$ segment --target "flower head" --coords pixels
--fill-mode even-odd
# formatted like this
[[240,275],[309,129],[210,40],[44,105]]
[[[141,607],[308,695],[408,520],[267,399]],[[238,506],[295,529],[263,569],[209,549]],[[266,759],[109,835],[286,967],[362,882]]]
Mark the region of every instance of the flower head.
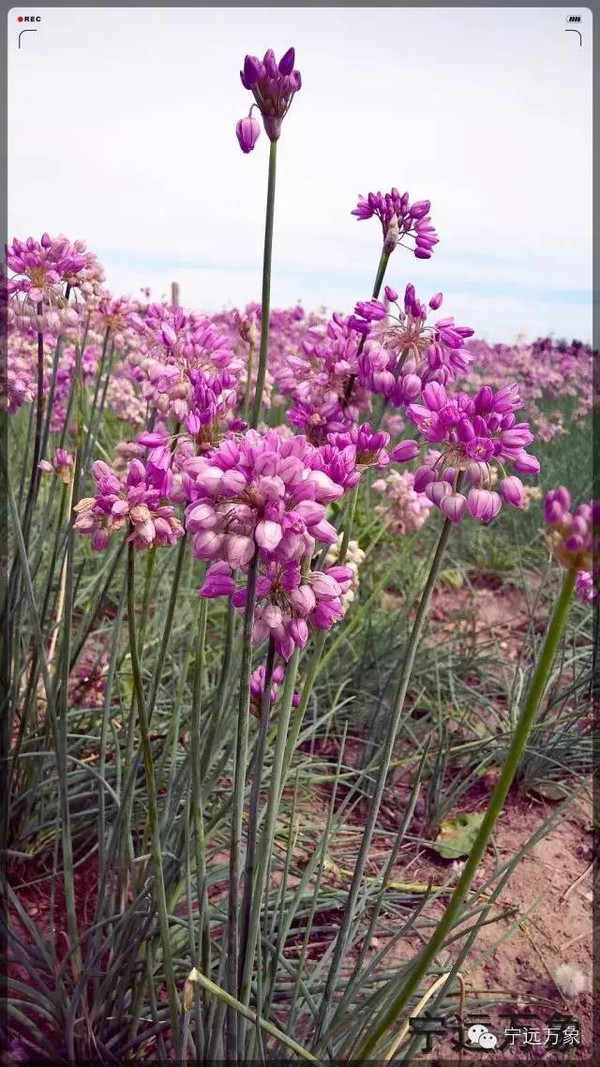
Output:
[[334,482],[324,471],[311,468],[310,463],[315,451],[303,435],[285,441],[272,429],[263,434],[250,429],[239,440],[228,436],[209,455],[195,457],[186,463],[186,486],[190,503],[186,511],[186,527],[191,536],[192,551],[197,558],[223,560],[233,567],[247,567],[257,551],[265,560],[278,559],[284,561],[297,559],[312,551],[316,542],[331,544],[337,534],[326,518],[326,504],[344,494],[343,486]]
[[361,195],[357,206],[351,213],[360,220],[367,219],[375,216],[381,221],[385,251],[389,254],[397,245],[401,245],[403,236],[414,239],[414,254],[416,258],[427,259],[431,257],[435,245],[439,240],[429,217],[430,201],[421,201],[410,204],[408,192],[401,194],[393,187],[390,193],[369,193],[366,198]]
[[145,466],[135,458],[130,465],[126,476],[123,480],[104,461],[96,461],[91,469],[96,485],[96,496],[82,499],[73,509],[78,515],[73,527],[81,533],[90,535],[92,547],[97,551],[104,551],[108,546],[112,534],[128,525],[129,529],[128,539],[137,550],[173,544],[184,535],[183,526],[175,516],[173,507],[162,503],[164,492],[164,471]]
[[104,273],[94,254],[86,251],[86,244],[82,241],[71,242],[63,235],[53,238],[44,232],[39,242],[30,236],[24,242],[16,238],[6,249],[6,260],[8,268],[14,272],[14,276],[7,281],[7,294],[19,296],[32,307],[57,304],[61,307],[67,303],[67,290],[79,290],[85,297],[100,292],[100,286],[104,279]]
[[267,50],[262,61],[256,57],[247,55],[240,75],[243,86],[252,92],[262,116],[265,131],[271,141],[277,141],[280,135],[282,121],[289,109],[294,95],[301,87],[301,74],[294,69],[295,57],[295,50],[291,47],[277,64],[273,50]]
[[70,484],[74,463],[73,455],[61,448],[56,448],[52,464],[46,460],[42,460],[38,465],[40,470],[44,473],[56,473],[65,486]]
[[379,479],[372,484],[372,489],[386,494],[386,502],[374,508],[375,514],[380,515],[389,532],[393,534],[405,535],[418,531],[424,524],[431,509],[434,505],[424,492],[417,492],[414,487],[414,474],[408,471],[401,472],[393,470],[383,479]]
[[[343,617],[342,596],[349,590],[352,580],[352,571],[347,567],[331,567],[323,571],[304,572],[302,560],[295,559],[284,562],[278,559],[269,560],[261,555],[259,559],[259,572],[256,591],[257,600],[254,617],[253,643],[258,646],[269,637],[273,640],[276,652],[287,662],[296,648],[303,648],[308,640],[311,627],[327,630]],[[220,561],[209,568],[199,594],[205,597],[230,596],[232,604],[241,612],[244,608],[247,596],[247,586],[236,587],[232,567]]]
[[[263,663],[252,673],[250,685],[250,694],[251,698],[250,709],[253,715],[257,718],[261,717],[263,697],[265,687],[266,669]],[[272,710],[279,700],[281,687],[285,677],[285,668],[281,665],[276,665],[272,672],[269,699],[270,710]],[[300,701],[300,694],[295,692],[292,698],[292,706],[297,707]]]
[[359,381],[369,390],[384,396],[397,408],[416,400],[427,382],[434,381],[446,384],[465,374],[474,355],[465,347],[465,341],[475,332],[469,327],[456,325],[452,317],[446,317],[431,323],[427,321],[429,312],[440,307],[443,294],[437,294],[429,301],[429,309],[418,299],[413,285],[409,284],[406,289],[402,306],[394,301],[396,309],[393,313],[378,301],[371,301],[367,304],[357,304],[351,323],[366,338],[359,360]]
[[[517,423],[515,413],[521,404],[517,386],[511,385],[495,393],[486,385],[473,397],[461,392],[449,395],[443,385],[432,381],[423,389],[422,404],[411,404],[407,409],[407,418],[415,424],[426,439],[440,446],[415,473],[414,488],[424,493],[452,522],[459,523],[467,510],[478,521],[487,523],[497,515],[503,503],[521,507],[525,496],[519,477],[506,474],[506,466],[510,464],[519,472],[534,473],[540,470],[538,460],[526,452],[526,448],[534,439],[527,423]],[[491,490],[493,468],[499,468],[504,476],[499,484],[500,492]]]
[[600,501],[594,501],[581,504],[571,513],[571,495],[563,485],[547,493],[544,502],[544,515],[548,530],[548,540],[557,559],[568,569],[579,573],[590,574],[590,578],[581,578],[579,592],[583,595],[591,586],[592,596],[588,599],[593,599],[593,555],[600,545],[599,529],[600,523]]

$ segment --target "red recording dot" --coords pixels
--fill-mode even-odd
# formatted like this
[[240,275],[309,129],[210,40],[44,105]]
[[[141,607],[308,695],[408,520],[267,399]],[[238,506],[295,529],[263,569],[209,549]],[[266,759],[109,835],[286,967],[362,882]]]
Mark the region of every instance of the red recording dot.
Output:
[[18,21],[21,22],[23,21],[23,17],[22,16],[18,16]]

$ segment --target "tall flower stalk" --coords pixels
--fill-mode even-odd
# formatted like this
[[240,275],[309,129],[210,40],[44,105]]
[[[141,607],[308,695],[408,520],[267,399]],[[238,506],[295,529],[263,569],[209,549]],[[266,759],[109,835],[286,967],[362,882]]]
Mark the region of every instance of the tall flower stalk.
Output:
[[[243,815],[247,768],[250,710],[250,684],[252,653],[252,637],[256,599],[256,589],[258,573],[258,552],[256,552],[249,571],[242,635],[242,658],[240,670],[238,713],[236,729],[233,798],[230,843],[228,921],[227,928],[227,959],[226,970],[227,986],[231,997],[236,996],[238,990],[239,946],[239,892],[241,880]],[[238,1018],[235,1012],[229,1007],[226,1038],[228,1056],[234,1060],[238,1054],[237,1032]]]
[[266,375],[268,356],[270,313],[270,292],[277,156],[277,143],[280,136],[283,120],[289,109],[295,93],[301,88],[301,74],[294,69],[295,50],[290,47],[278,63],[272,50],[266,52],[262,61],[256,57],[247,55],[240,75],[243,86],[253,93],[255,101],[250,110],[249,116],[237,123],[236,132],[240,146],[246,154],[253,150],[260,131],[258,123],[250,114],[256,105],[261,114],[265,131],[270,141],[270,145],[262,277],[261,336],[257,379],[250,423],[251,428],[256,428],[259,421]]
[[533,727],[538,709],[548,684],[553,663],[566,623],[577,576],[576,570],[566,570],[562,587],[551,618],[547,634],[521,715],[513,736],[505,762],[477,836],[446,910],[418,962],[407,980],[403,982],[385,1012],[367,1029],[367,1033],[353,1051],[353,1058],[362,1061],[373,1058],[381,1040],[408,1004],[443,944],[460,912],[515,777]]
[[255,392],[250,421],[250,426],[255,429],[259,423],[267,366],[269,340],[270,298],[275,200],[277,153],[277,141],[273,140],[270,144],[265,222],[265,230],[263,254],[261,309],[261,331],[259,355]]

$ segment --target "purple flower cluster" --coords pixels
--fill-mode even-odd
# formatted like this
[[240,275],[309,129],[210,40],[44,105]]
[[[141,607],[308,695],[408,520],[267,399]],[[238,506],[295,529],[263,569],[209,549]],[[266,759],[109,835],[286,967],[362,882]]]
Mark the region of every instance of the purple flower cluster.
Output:
[[[397,307],[397,314],[392,316],[382,302],[374,300],[356,305],[355,313],[348,322],[367,339],[359,358],[359,380],[366,389],[386,397],[394,407],[401,407],[416,400],[427,383],[432,381],[447,384],[461,376],[467,371],[472,355],[465,347],[465,341],[475,332],[469,327],[456,325],[452,317],[441,318],[431,325],[427,324],[428,308],[417,298],[413,284],[406,287],[402,309],[397,302],[397,293],[386,286],[386,297]],[[444,294],[437,293],[429,301],[429,310],[438,310],[442,303]]]
[[65,486],[70,484],[74,465],[74,459],[71,453],[61,448],[57,448],[54,455],[52,463],[46,460],[41,460],[38,466],[42,473],[56,473]]
[[[257,719],[261,717],[263,695],[265,686],[266,672],[265,664],[262,664],[254,670],[251,677],[250,688],[251,700],[250,709]],[[276,665],[272,671],[270,689],[269,703],[271,711],[280,699],[280,688],[285,676],[285,668],[281,665]],[[292,707],[298,707],[300,700],[300,693],[294,692],[292,699]]]
[[[294,69],[295,57],[295,48],[290,48],[277,63],[272,49],[266,52],[262,61],[256,57],[247,55],[240,75],[243,86],[252,92],[262,116],[265,131],[271,141],[277,141],[280,135],[282,122],[289,109],[295,93],[301,88],[301,73]],[[243,151],[248,152],[254,147],[258,134],[254,120],[250,118],[241,120],[236,129],[238,139]]]
[[234,359],[230,339],[218,330],[207,316],[164,305],[152,304],[146,309],[145,314],[134,317],[132,323],[139,333],[140,341],[137,351],[129,357],[133,372],[142,385],[142,395],[162,417],[172,417],[179,422],[192,418],[190,432],[196,432],[228,414],[235,405],[235,372],[240,363]]
[[[263,552],[259,556],[259,570],[256,593],[257,602],[254,616],[253,643],[257,646],[269,637],[273,640],[276,652],[287,662],[296,648],[303,648],[309,639],[310,627],[328,631],[344,614],[342,598],[352,585],[352,572],[349,567],[339,566],[304,572],[300,560],[282,561],[278,559],[269,560]],[[210,598],[227,595],[237,609],[244,610],[247,598],[247,586],[237,587],[231,566],[223,560],[209,568],[199,594]]]
[[580,505],[571,511],[572,504],[570,492],[562,485],[546,494],[544,501],[544,516],[548,529],[548,539],[555,556],[567,569],[577,572],[577,592],[582,600],[590,601],[596,598],[598,573],[594,574],[594,556],[600,547],[600,501],[591,501]]
[[107,549],[112,534],[128,525],[130,531],[128,538],[137,550],[174,544],[184,533],[183,526],[175,516],[173,507],[163,503],[166,485],[165,471],[161,464],[144,466],[138,458],[131,462],[125,480],[119,478],[112,468],[102,461],[95,461],[92,472],[96,485],[96,496],[83,499],[73,508],[78,515],[73,528],[90,536],[92,546],[97,552]]
[[284,439],[273,429],[262,434],[249,429],[239,440],[228,436],[210,455],[194,457],[186,463],[184,480],[189,503],[186,512],[186,529],[190,535],[192,553],[198,558],[215,561],[207,572],[201,595],[211,597],[227,595],[238,609],[245,605],[246,587],[236,588],[233,570],[247,572],[255,560],[258,567],[257,602],[253,635],[256,644],[272,635],[278,653],[287,661],[295,648],[305,646],[311,626],[328,629],[342,614],[340,599],[353,575],[345,567],[304,573],[317,543],[332,545],[338,533],[326,518],[326,505],[342,496],[345,488],[332,477],[334,455],[329,463],[302,435]]
[[281,389],[294,400],[287,414],[288,421],[307,435],[310,441],[317,445],[324,444],[331,432],[343,432],[357,423],[361,412],[369,409],[369,396],[361,385],[354,389],[349,403],[345,397],[346,385],[350,378],[358,374],[359,364],[360,339],[348,320],[336,312],[324,328],[312,328],[302,345],[302,355],[290,355],[278,379]]
[[376,506],[373,511],[381,517],[389,533],[403,536],[419,531],[425,522],[434,503],[425,494],[414,489],[414,473],[407,471],[401,472],[394,470],[387,475],[385,479],[379,479],[372,484],[372,489],[386,494],[386,503]]
[[248,566],[257,550],[271,559],[286,561],[300,558],[313,551],[317,541],[327,544],[335,542],[336,531],[326,519],[326,504],[341,497],[344,490],[324,471],[311,469],[309,463],[315,451],[303,435],[285,441],[272,429],[263,434],[249,429],[241,439],[227,438],[208,456],[195,457],[186,464],[186,481],[188,497],[191,502],[186,511],[186,527],[191,536],[192,551],[197,558],[224,560],[233,567]]
[[[424,492],[449,520],[459,523],[467,511],[477,521],[488,523],[497,515],[504,502],[517,508],[523,504],[523,485],[518,477],[506,474],[506,466],[510,464],[521,473],[537,473],[540,467],[537,459],[525,451],[534,438],[527,423],[517,423],[515,413],[521,406],[518,387],[514,384],[496,392],[485,386],[473,397],[461,392],[449,395],[443,385],[433,382],[425,386],[422,397],[423,403],[409,405],[406,414],[427,440],[443,447],[429,456],[429,461],[415,472],[414,488],[418,492]],[[492,466],[498,467],[503,475],[499,483],[500,493],[490,489]]]
[[69,699],[74,707],[87,708],[98,708],[103,706],[109,665],[109,655],[104,651],[96,651],[91,648],[86,648],[81,655],[71,676],[69,684]]
[[8,268],[14,272],[14,276],[7,281],[8,296],[19,295],[33,308],[45,303],[63,305],[66,301],[66,288],[79,290],[85,297],[98,292],[104,279],[104,273],[94,254],[87,252],[84,241],[71,242],[62,235],[52,238],[45,232],[39,242],[30,236],[24,242],[15,238],[10,246],[6,247],[6,260]]
[[396,188],[392,188],[390,193],[368,193],[367,197],[360,195],[358,205],[351,213],[360,220],[377,217],[381,223],[385,250],[389,255],[397,246],[402,244],[402,237],[414,238],[414,255],[420,259],[429,259],[439,239],[429,216],[430,201],[426,200],[409,204],[409,193],[400,194]]

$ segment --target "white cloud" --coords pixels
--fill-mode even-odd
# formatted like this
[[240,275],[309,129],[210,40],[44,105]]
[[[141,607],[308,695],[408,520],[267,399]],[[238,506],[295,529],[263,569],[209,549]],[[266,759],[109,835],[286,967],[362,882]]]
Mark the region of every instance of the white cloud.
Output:
[[[184,302],[204,307],[246,302],[259,296],[267,147],[264,133],[251,157],[241,155],[232,128],[252,102],[237,76],[244,54],[273,46],[278,56],[293,42],[304,83],[286,120],[279,152],[273,302],[348,307],[368,293],[378,257],[378,223],[357,223],[349,214],[360,192],[399,185],[416,199],[429,198],[441,241],[430,263],[397,252],[389,276],[398,289],[409,279],[427,294],[441,288],[448,292],[448,308],[468,323],[477,314],[481,331],[502,338],[521,330],[589,335],[590,308],[580,300],[552,299],[552,291],[591,290],[591,15],[587,9],[129,8],[45,8],[38,33],[16,48],[16,11],[9,14],[9,214],[11,231],[20,236],[62,231],[100,250],[114,291],[150,285],[158,296],[177,273]],[[581,13],[584,48],[565,30],[566,14]],[[462,293],[472,304],[462,314],[449,301]]]

